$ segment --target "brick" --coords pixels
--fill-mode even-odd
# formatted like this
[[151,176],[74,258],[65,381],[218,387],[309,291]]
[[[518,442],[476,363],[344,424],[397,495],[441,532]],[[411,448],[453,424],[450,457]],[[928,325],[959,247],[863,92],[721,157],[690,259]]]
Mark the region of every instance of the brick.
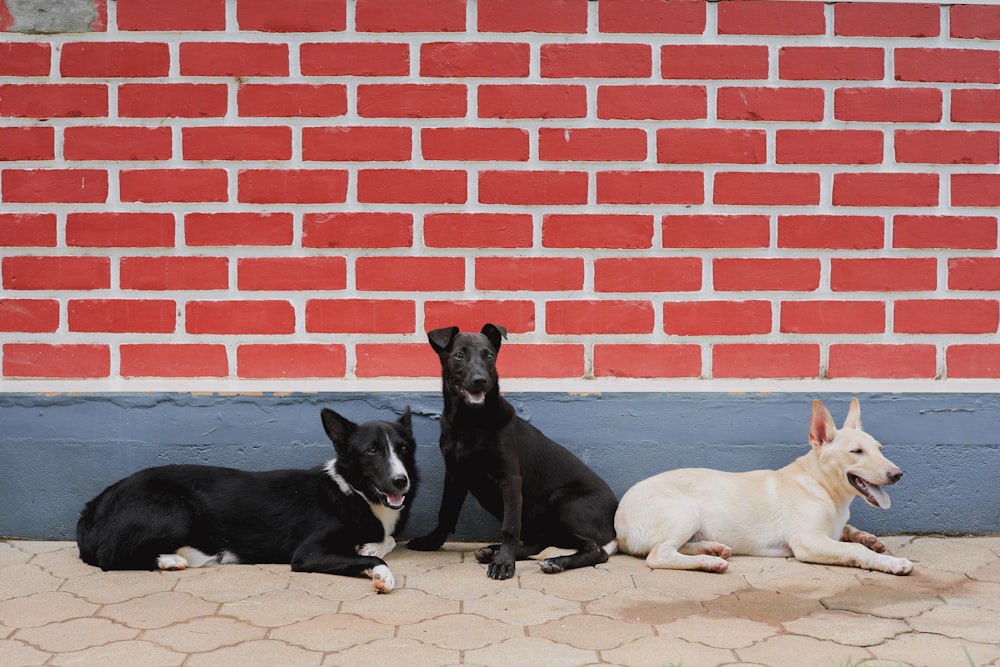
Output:
[[843,121],[886,122],[939,122],[942,118],[942,94],[940,90],[931,88],[840,88],[834,92],[834,107],[835,119]]
[[831,258],[830,289],[835,292],[857,291],[869,292],[931,291],[937,287],[937,260],[933,258],[915,258],[882,257],[878,258]]
[[546,334],[645,334],[653,331],[655,313],[651,302],[644,300],[607,300],[583,300],[579,301],[551,300],[546,302]]
[[57,242],[56,215],[48,213],[0,213],[0,247],[55,247]]
[[948,346],[946,353],[946,364],[948,377],[955,378],[995,378],[1000,377],[1000,345],[992,344],[961,344]]
[[766,134],[765,130],[739,129],[719,129],[679,128],[677,129],[657,129],[656,134],[657,162],[667,164],[761,164],[766,162]]
[[917,216],[897,215],[893,221],[893,248],[948,248],[993,250],[997,248],[997,218],[992,216]]
[[539,128],[538,148],[539,160],[544,161],[642,161],[646,159],[647,143],[646,131],[638,128],[602,128],[593,127],[575,129]]
[[113,126],[101,127],[73,126],[64,129],[63,154],[65,160],[108,160],[119,161],[142,160],[148,161],[167,160],[172,157],[172,130],[168,127],[158,127],[154,128]]
[[464,84],[400,84],[362,84],[358,86],[357,112],[359,116],[373,118],[463,118],[467,111],[467,90]]
[[309,248],[378,248],[411,247],[413,243],[413,217],[411,213],[393,212],[364,212],[306,213],[303,218],[303,229],[302,246]]
[[548,171],[487,171],[479,172],[478,190],[480,203],[515,205],[552,204],[587,204],[588,178],[586,172]]
[[494,290],[510,292],[527,291],[552,291],[556,292],[577,291],[582,289],[584,277],[584,264],[582,258],[576,257],[476,257],[475,262],[475,288],[479,290]]
[[484,300],[476,299],[453,301],[427,301],[424,305],[424,328],[428,330],[449,326],[456,326],[465,331],[478,331],[485,322],[502,322],[510,333],[523,333],[535,331],[535,303],[529,300]]
[[649,120],[682,120],[703,119],[707,117],[707,95],[705,86],[679,85],[600,85],[597,91],[597,117],[603,119]]
[[424,158],[430,160],[475,161],[527,161],[529,157],[529,135],[527,129],[508,127],[489,128],[471,127],[450,127],[446,128],[421,128],[421,150]]
[[796,378],[817,377],[819,373],[819,346],[815,344],[715,344],[712,349],[712,376],[718,378]]
[[68,323],[70,332],[152,333],[171,333],[175,331],[176,325],[175,302],[171,299],[82,299],[68,301]]
[[504,353],[500,355],[497,364],[500,374],[506,378],[516,377],[529,378],[561,378],[582,377],[585,371],[584,346],[569,344],[548,344],[526,345],[505,345]]
[[771,302],[762,300],[752,301],[716,301],[664,302],[663,309],[664,332],[671,335],[690,336],[711,336],[764,334],[772,332],[772,323]]
[[465,171],[459,170],[370,169],[363,169],[358,172],[357,196],[359,202],[374,203],[427,203],[448,204],[463,203],[467,201],[467,175]]
[[307,127],[302,129],[302,149],[303,159],[307,161],[402,161],[410,160],[412,156],[411,128],[404,127],[340,126],[342,127]]
[[661,72],[664,79],[768,79],[768,47],[761,45],[668,45],[661,47]]
[[717,117],[722,120],[771,121],[822,121],[824,116],[824,91],[819,88],[776,88],[754,87],[721,87],[717,94]]
[[420,48],[420,75],[427,77],[524,77],[529,76],[530,60],[530,45],[525,43],[491,42],[433,42],[422,44]]
[[598,4],[598,24],[600,32],[607,33],[680,34],[701,35],[706,29],[706,4],[702,2],[663,2],[659,0],[617,0]]
[[947,265],[948,275],[948,290],[965,290],[1000,291],[1000,257],[962,257],[960,258],[950,258]]
[[222,300],[218,301],[188,301],[185,310],[185,322],[186,332],[190,334],[222,334],[233,335],[256,334],[290,334],[295,332],[295,314],[291,302],[280,300]]
[[861,37],[935,37],[940,35],[940,8],[937,3],[928,4],[873,2],[871,3],[839,3],[834,6],[834,34],[838,36]]
[[969,122],[1000,123],[1000,89],[953,89],[951,93],[951,120],[955,122]]
[[702,288],[702,259],[697,257],[632,257],[628,258],[604,257],[594,259],[594,288],[596,292],[654,292],[658,293],[696,291]]
[[478,25],[478,32],[518,33],[523,32],[548,33],[585,33],[587,29],[588,8],[586,4],[570,0],[481,0],[477,3]]
[[1000,175],[994,174],[951,174],[951,205],[956,206],[980,206],[991,207],[1000,206]]
[[993,131],[904,130],[894,132],[896,163],[948,164],[998,164],[1000,160],[1000,133]]
[[881,131],[873,130],[777,130],[776,135],[776,146],[775,155],[777,164],[881,164],[883,156],[883,135]]
[[346,373],[346,349],[344,345],[334,344],[325,345],[321,344],[251,344],[238,346],[236,352],[237,375],[242,378],[274,378],[278,379],[299,378],[320,378],[343,377]]
[[122,31],[223,31],[226,27],[226,0],[175,0],[166,6],[154,0],[116,0],[116,8],[117,28]]
[[0,331],[7,332],[23,332],[42,333],[55,332],[59,326],[60,318],[59,302],[54,299],[18,299],[0,298]]
[[533,246],[534,226],[531,214],[497,213],[429,213],[424,216],[423,222],[424,244],[432,248],[529,248]]
[[477,92],[478,117],[485,118],[584,118],[587,114],[586,87],[579,85],[512,84],[514,85],[479,85]]
[[121,344],[120,349],[120,376],[125,377],[227,377],[229,373],[226,346],[219,344],[158,344]]
[[716,291],[815,291],[819,285],[821,267],[818,259],[806,258],[717,258],[712,261],[713,284]]
[[409,45],[404,43],[366,42],[339,42],[335,43],[305,43],[300,46],[300,68],[303,76],[407,76],[410,71]]
[[227,84],[179,83],[135,83],[118,86],[118,109],[120,117],[157,118],[189,118],[222,117],[226,115],[228,106]]
[[309,299],[306,304],[306,331],[313,333],[404,334],[414,333],[416,329],[415,305],[412,300],[396,299]]
[[740,2],[723,2],[718,4],[718,34],[775,35],[823,35],[826,28],[823,3],[800,1],[745,0]]
[[647,378],[666,378],[697,377],[701,375],[701,350],[699,345],[655,344],[595,344],[594,349],[594,376],[600,377]]
[[881,301],[854,301],[816,300],[814,301],[782,301],[780,305],[780,329],[781,333],[804,334],[872,334],[886,332],[885,303]]
[[53,127],[39,127],[8,127],[0,128],[0,153],[5,161],[40,160],[53,160],[55,156],[55,133]]
[[845,378],[849,377],[866,378],[935,378],[937,374],[936,349],[934,345],[854,344],[830,344],[827,378]]
[[174,247],[175,217],[170,213],[106,212],[108,213],[68,213],[66,223],[66,245],[70,247]]
[[838,206],[936,206],[938,202],[938,175],[919,173],[834,173],[833,190],[833,205]]
[[789,46],[780,48],[778,52],[779,78],[783,80],[811,81],[816,80],[844,81],[853,80],[858,81],[865,80],[878,81],[884,79],[884,67],[885,55],[883,49],[874,47],[801,47]]
[[343,170],[325,169],[249,169],[240,171],[237,177],[238,187],[238,201],[248,203],[341,203],[347,200],[347,172]]
[[185,215],[184,224],[185,241],[187,246],[289,246],[292,242],[294,233],[292,213],[219,212],[217,213],[190,213]]
[[107,117],[109,108],[108,97],[108,86],[104,84],[82,84],[39,83],[35,84],[8,84],[0,85],[0,117],[46,118]]
[[985,5],[954,5],[949,7],[949,14],[950,36],[956,38],[994,40],[1000,40],[1000,7]]
[[330,291],[346,289],[347,273],[346,259],[342,257],[324,257],[293,257],[241,258],[237,259],[237,288],[242,291],[292,291],[323,290]]
[[702,172],[675,171],[633,171],[599,171],[596,178],[597,194],[597,204],[704,204],[704,176]]
[[109,257],[85,256],[81,257],[65,256],[7,256],[2,259],[2,287],[8,290],[91,290],[110,288],[110,261]]
[[768,215],[665,215],[662,220],[662,242],[664,248],[767,248],[770,242],[770,225]]
[[270,126],[264,127],[246,126],[208,127],[182,127],[181,147],[184,160],[207,161],[223,160],[228,161],[251,160],[289,160],[292,156],[292,128],[285,126]]
[[69,378],[77,379],[94,378],[107,378],[110,373],[110,350],[108,346],[96,344],[66,344],[12,343],[3,345],[3,356],[2,375],[6,377]]
[[268,0],[240,0],[237,4],[236,15],[240,31],[283,32],[334,32],[346,30],[346,8],[347,0],[298,0],[293,6],[278,5]]
[[121,171],[119,177],[120,199],[124,202],[223,202],[228,200],[228,175],[224,169],[138,169]]
[[188,290],[223,290],[229,288],[229,259],[225,257],[179,256],[158,256],[154,257],[121,257],[119,268],[119,282],[121,290],[175,291]]
[[218,76],[222,77],[281,76],[286,77],[290,75],[288,46],[284,44],[207,41],[205,42],[185,42],[180,44],[179,53],[180,75],[185,76]]
[[884,217],[876,216],[799,215],[778,216],[778,248],[855,249],[879,249],[884,247],[885,225]]
[[901,81],[959,83],[1000,83],[1000,50],[989,50],[931,48],[897,48],[894,53],[895,70],[894,79]]
[[402,292],[425,291],[462,291],[465,287],[465,259],[460,257],[448,257],[379,256],[375,257],[359,257],[356,261],[355,272],[358,291],[395,291]]
[[355,27],[358,32],[460,32],[466,30],[466,4],[464,0],[426,0],[416,3],[405,0],[357,0],[355,11]]
[[169,73],[170,61],[169,46],[165,43],[141,42],[69,42],[62,45],[60,52],[60,73],[63,77],[110,78],[166,77]]
[[636,249],[652,247],[652,241],[654,220],[652,215],[578,214],[548,214],[543,216],[542,231],[542,246],[549,248],[599,248]]
[[766,172],[720,172],[715,175],[714,192],[714,203],[719,204],[752,205],[815,205],[819,203],[819,194],[820,188],[819,175],[813,173]]
[[7,203],[105,203],[108,195],[108,173],[102,170],[88,169],[58,169],[24,170],[6,169],[3,173],[2,187],[0,191],[3,201]]
[[[243,84],[237,88],[237,101],[238,117],[306,117],[327,118],[341,116],[347,114],[347,101],[346,86],[339,84]],[[303,128],[304,131],[315,128]]]
[[399,343],[374,343],[370,344],[358,343],[355,349],[356,362],[355,375],[360,378],[395,377],[436,377],[440,375],[440,365],[434,354],[427,354],[427,344]]
[[0,76],[24,77],[35,76],[49,76],[51,68],[51,47],[48,43],[36,42],[7,42],[0,44]]
[[897,300],[894,304],[894,329],[895,333],[918,334],[995,334],[1000,324],[1000,311],[997,300],[991,299],[915,299],[913,300]]
[[629,78],[650,77],[652,73],[652,48],[646,44],[627,44],[602,43],[598,44],[543,44],[540,48],[540,75],[545,78]]

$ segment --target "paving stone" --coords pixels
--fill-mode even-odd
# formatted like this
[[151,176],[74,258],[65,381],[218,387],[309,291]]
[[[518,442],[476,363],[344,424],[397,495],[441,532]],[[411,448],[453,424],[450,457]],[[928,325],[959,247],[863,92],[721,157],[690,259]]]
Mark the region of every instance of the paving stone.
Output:
[[276,665],[318,665],[323,657],[322,653],[308,650],[276,640],[255,640],[242,643],[236,646],[226,647],[203,653],[195,654],[185,663],[185,667],[218,667],[222,665],[238,665],[242,667],[272,667]]
[[859,585],[821,600],[826,609],[848,611],[879,617],[902,619],[919,614],[940,604],[942,600],[922,589],[888,586],[880,583]]
[[767,624],[776,624],[800,618],[823,608],[818,599],[768,590],[752,589],[738,592],[725,597],[702,603],[709,612],[721,613]]
[[96,569],[79,559],[76,547],[69,549],[59,549],[40,553],[33,555],[30,562],[57,577],[66,578],[88,575],[95,572]]
[[50,653],[41,651],[20,641],[5,639],[0,641],[0,665],[7,667],[36,667],[42,664],[51,657]]
[[[316,573],[291,572],[288,565],[274,566],[273,570],[263,569],[273,576],[288,576],[288,588],[298,590],[321,597],[334,603],[343,601],[361,599],[374,593],[370,577],[350,577]],[[283,572],[278,569],[283,567]]]
[[76,651],[117,641],[136,639],[139,631],[103,618],[79,618],[49,624],[43,627],[34,627],[21,629],[14,633],[13,637],[26,642],[44,651],[55,652]]
[[651,569],[647,568],[646,572],[632,576],[637,588],[659,590],[689,599],[705,601],[728,595],[740,590],[748,589],[749,585],[743,576],[729,572],[720,574],[697,571]]
[[222,603],[234,601],[276,590],[286,589],[289,585],[290,571],[286,565],[282,571],[272,572],[253,565],[226,565],[215,567],[205,568],[205,575],[187,578],[182,577],[177,583],[174,590],[188,593],[203,600]]
[[27,563],[33,556],[25,552],[8,542],[0,541],[0,569],[10,565]]
[[374,622],[351,614],[328,614],[274,629],[269,631],[268,637],[312,651],[330,652],[344,649],[366,640],[391,637],[395,634],[393,626]]
[[0,600],[8,600],[29,595],[56,590],[64,583],[64,579],[55,577],[37,566],[21,563],[17,563],[0,568]]
[[582,614],[576,614],[542,624],[529,627],[527,631],[529,636],[548,639],[560,644],[570,645],[585,650],[605,650],[624,645],[642,637],[653,636],[653,631],[649,628],[623,621]]
[[553,595],[564,600],[573,600],[583,602],[595,600],[605,595],[622,589],[635,587],[631,575],[605,566],[567,570],[555,576],[539,572],[521,576],[519,582],[521,588],[536,590],[545,594]]
[[222,604],[219,613],[223,615],[234,617],[260,627],[279,627],[339,611],[341,603],[308,593],[300,589],[274,590],[273,591]]
[[[406,588],[420,590],[444,598],[463,601],[471,600],[488,595],[495,590],[488,585],[494,582],[485,575],[485,570],[482,566],[465,563],[458,563],[444,566],[440,568],[407,576],[406,581]],[[481,578],[485,585],[469,585],[473,576]],[[516,581],[509,584],[516,585]]]
[[585,664],[597,662],[598,656],[593,652],[554,643],[549,640],[529,637],[520,637],[478,649],[467,651],[465,656],[473,662],[488,667],[508,667],[512,665],[521,665],[538,664],[542,655],[546,667],[577,667]]
[[160,592],[104,606],[99,614],[103,617],[107,617],[134,628],[145,629],[159,628],[201,617],[212,616],[218,610],[219,604],[202,600],[187,593],[175,592]]
[[461,611],[461,602],[445,599],[414,589],[397,588],[389,595],[372,594],[358,600],[342,602],[341,612],[349,613],[378,622],[391,625],[403,625],[415,623],[442,615],[457,613]]
[[951,637],[986,643],[1000,643],[1000,613],[985,609],[969,607],[938,606],[909,620],[909,624],[916,630],[926,632],[936,632]]
[[919,567],[925,567],[952,572],[965,572],[978,569],[998,559],[994,550],[997,546],[997,540],[993,538],[962,538],[918,537],[896,555],[910,559]]
[[461,661],[460,651],[446,649],[422,643],[411,639],[391,638],[377,640],[345,649],[326,657],[322,664],[341,667],[354,667],[358,665],[404,665],[408,667],[437,667],[445,665],[458,665]]
[[854,646],[848,646],[816,638],[790,635],[779,635],[765,640],[750,647],[735,649],[736,653],[741,660],[769,665],[788,665],[790,656],[801,656],[802,664],[815,665],[852,665],[872,657],[867,649]]
[[165,627],[145,631],[142,638],[177,651],[188,653],[210,651],[223,647],[263,638],[267,630],[224,617],[202,617]]
[[671,636],[717,648],[730,649],[747,647],[767,638],[781,633],[781,626],[734,617],[724,614],[702,614],[691,616],[666,624],[656,626],[657,635]]
[[693,614],[703,613],[705,609],[702,603],[694,600],[689,600],[656,590],[648,590],[630,589],[605,596],[595,601],[585,604],[585,608],[588,613],[601,615],[634,623],[649,626],[669,623],[680,618],[684,618]]
[[896,619],[874,618],[868,615],[842,611],[819,611],[805,617],[783,623],[784,627],[789,633],[808,636],[854,646],[871,646],[879,644],[886,640],[910,631],[910,627],[905,622]]
[[117,665],[133,667],[139,665],[143,667],[179,667],[188,658],[187,654],[174,651],[147,641],[138,640],[115,642],[78,651],[56,654],[48,664],[60,667],[71,667],[112,666]]
[[0,605],[0,623],[13,628],[35,627],[73,618],[92,616],[99,606],[66,593],[54,592],[44,592],[7,601]]
[[627,645],[601,653],[602,658],[613,663],[635,667],[657,667],[691,665],[702,667],[719,667],[736,663],[733,651],[709,647],[670,636],[656,636],[639,639]]
[[469,651],[511,638],[524,636],[524,630],[520,627],[511,625],[497,620],[468,613],[447,615],[399,628],[398,637],[413,639],[422,643],[449,649]]
[[162,572],[135,571],[119,571],[103,572],[96,568],[92,568],[93,574],[68,579],[59,590],[71,593],[96,604],[112,604],[172,589],[175,582],[174,577],[164,577]]
[[[752,587],[763,590],[773,590],[781,594],[791,594],[809,598],[814,598],[832,595],[857,585],[856,575],[858,570],[853,568],[802,563],[793,559],[789,559],[781,565],[759,572],[746,574],[745,579]],[[893,575],[880,573],[884,577],[892,577]]]
[[536,625],[579,612],[582,608],[579,602],[569,601],[531,589],[506,588],[487,596],[465,602],[464,611],[505,622],[514,625]]
[[1000,658],[1000,646],[993,644],[985,644],[955,639],[944,638],[936,634],[914,632],[899,636],[880,645],[868,648],[885,666],[909,665],[913,667],[922,667],[963,666],[967,667],[988,665]]

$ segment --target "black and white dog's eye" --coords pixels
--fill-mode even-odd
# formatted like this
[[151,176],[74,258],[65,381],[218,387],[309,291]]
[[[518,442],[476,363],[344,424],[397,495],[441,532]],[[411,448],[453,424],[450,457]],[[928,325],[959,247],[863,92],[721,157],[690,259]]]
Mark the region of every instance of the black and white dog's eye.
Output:
[[374,446],[371,446],[367,449],[367,453],[372,455],[380,453],[378,447]]

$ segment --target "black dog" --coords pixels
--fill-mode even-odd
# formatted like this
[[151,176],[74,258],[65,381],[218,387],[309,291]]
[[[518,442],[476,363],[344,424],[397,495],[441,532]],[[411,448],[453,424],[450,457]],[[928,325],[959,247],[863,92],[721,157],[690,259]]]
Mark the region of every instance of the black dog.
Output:
[[444,408],[441,420],[440,446],[445,462],[445,480],[437,527],[428,535],[408,542],[409,549],[436,550],[454,530],[465,498],[470,491],[480,504],[502,522],[502,542],[476,551],[478,561],[489,564],[488,577],[506,580],[514,575],[515,560],[529,558],[548,545],[576,549],[574,554],[544,559],[540,564],[542,571],[550,573],[602,563],[617,549],[613,521],[617,506],[615,495],[607,484],[574,455],[515,414],[512,405],[501,397],[495,363],[506,329],[487,323],[480,334],[460,333],[457,326],[429,331],[429,342],[439,356],[442,368]]
[[355,576],[370,575],[378,592],[390,592],[395,580],[382,558],[396,546],[393,534],[404,524],[418,483],[409,407],[396,422],[373,421],[358,425],[327,408],[320,411],[324,428],[335,447],[337,458],[315,469],[248,472],[228,468],[194,465],[173,465],[144,469],[108,487],[84,507],[77,526],[77,540],[81,559],[104,570],[182,569],[212,563],[291,563],[291,570]]

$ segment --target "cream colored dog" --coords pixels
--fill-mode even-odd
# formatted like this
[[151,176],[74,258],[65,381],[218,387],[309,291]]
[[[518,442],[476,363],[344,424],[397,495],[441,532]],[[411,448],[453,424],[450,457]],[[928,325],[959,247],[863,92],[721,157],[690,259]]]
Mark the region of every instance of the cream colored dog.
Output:
[[831,414],[819,400],[813,401],[809,432],[810,451],[782,469],[733,473],[704,469],[681,469],[665,472],[635,484],[622,498],[614,522],[621,551],[645,558],[649,567],[726,572],[731,554],[762,556],[793,557],[806,562],[852,566],[899,575],[909,574],[914,567],[909,560],[884,554],[886,546],[875,536],[847,525],[850,503],[856,494],[875,507],[888,510],[891,501],[882,486],[897,483],[903,472],[881,453],[881,444],[861,429],[859,401],[854,397],[842,429],[837,430]]

